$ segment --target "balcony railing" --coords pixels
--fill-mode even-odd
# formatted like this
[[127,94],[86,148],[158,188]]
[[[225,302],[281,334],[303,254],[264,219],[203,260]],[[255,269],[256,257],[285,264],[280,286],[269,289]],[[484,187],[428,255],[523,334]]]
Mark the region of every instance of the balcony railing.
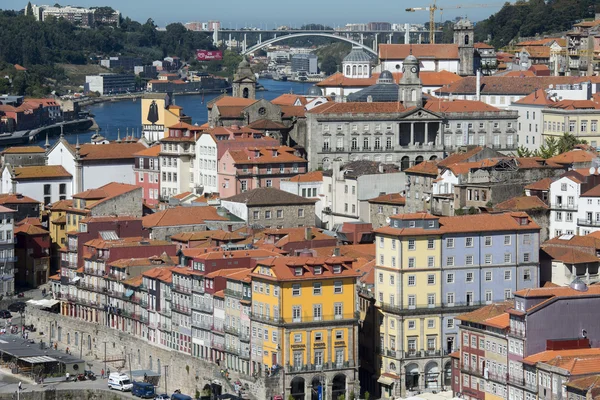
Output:
[[162,308],[156,312],[158,312],[160,314],[167,317],[171,317],[172,313],[170,308]]
[[105,275],[105,271],[96,269],[88,268],[84,268],[84,274],[92,275],[95,276],[99,276],[103,277]]
[[239,335],[239,328],[234,327],[226,325],[224,327],[224,331],[229,334],[236,336]]
[[178,285],[173,285],[173,289],[178,292],[191,294],[191,288],[186,286],[177,284]]
[[600,222],[599,220],[585,219],[578,219],[578,225],[588,226],[595,227],[600,227]]
[[484,373],[482,369],[477,366],[472,366],[461,363],[461,371],[480,376],[481,377],[485,376],[484,375]]
[[488,379],[492,380],[496,382],[505,383],[508,381],[508,376],[510,376],[506,373],[507,374],[499,373],[501,374],[496,373],[492,373],[488,372]]
[[578,205],[577,204],[559,203],[551,203],[551,208],[554,209],[567,210],[571,210],[575,211],[578,209]]
[[380,304],[380,308],[384,311],[401,315],[407,314],[436,312],[440,310],[452,310],[460,313],[463,310],[470,310],[486,304],[485,302],[477,302],[473,301],[471,302],[438,303],[432,305],[428,304],[422,304],[408,305],[404,307],[382,303]]
[[239,353],[239,348],[235,346],[227,345],[225,347],[225,351],[226,351],[232,354],[238,355]]
[[211,343],[211,347],[217,349],[224,350],[225,348],[225,347],[224,343],[223,343],[212,341]]
[[332,370],[351,368],[358,367],[358,363],[350,361],[339,362],[341,363],[332,362],[328,362],[320,364],[314,364],[292,365],[287,365],[286,369],[288,373],[299,372],[325,371]]
[[510,383],[521,386],[525,386],[525,381],[523,377],[522,376],[510,375],[509,373],[508,379],[509,383]]
[[210,330],[212,329],[212,323],[210,322],[205,321],[201,320],[201,321],[192,322],[192,326],[199,328]]
[[172,309],[176,310],[178,312],[187,314],[191,314],[191,308],[180,304],[172,304]]
[[353,313],[326,315],[317,316],[305,315],[289,318],[273,317],[251,312],[250,316],[252,319],[274,324],[303,324],[320,323],[336,321],[349,321],[358,320],[360,316],[360,312],[357,311]]
[[210,313],[214,312],[213,311],[213,306],[212,304],[200,303],[198,305],[193,308],[195,309]]
[[225,332],[224,327],[225,326],[219,325],[215,325],[213,324],[211,328],[212,330],[216,332],[223,333]]
[[512,334],[514,336],[523,337],[523,339],[526,335],[526,331],[524,329],[520,329],[512,328],[510,330],[510,334]]
[[225,289],[224,291],[225,295],[237,297],[235,298],[242,298],[243,294],[241,291],[237,291],[230,289]]

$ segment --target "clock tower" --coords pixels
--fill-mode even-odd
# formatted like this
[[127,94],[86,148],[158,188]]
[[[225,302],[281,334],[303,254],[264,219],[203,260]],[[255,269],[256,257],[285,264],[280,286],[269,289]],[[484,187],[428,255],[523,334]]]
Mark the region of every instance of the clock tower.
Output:
[[403,103],[405,107],[422,107],[422,83],[419,75],[420,67],[418,59],[411,54],[403,62],[402,72],[403,74],[399,84],[399,94],[398,99]]

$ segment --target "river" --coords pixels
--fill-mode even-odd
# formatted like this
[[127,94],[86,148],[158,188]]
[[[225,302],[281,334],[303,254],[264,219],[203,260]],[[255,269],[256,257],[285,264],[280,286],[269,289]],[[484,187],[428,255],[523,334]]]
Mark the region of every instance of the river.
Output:
[[[87,108],[94,116],[96,122],[101,129],[100,134],[110,140],[116,140],[119,128],[123,138],[127,131],[138,133],[141,128],[141,101],[125,100],[121,101],[99,103]],[[208,116],[206,104],[220,94],[206,94],[202,103],[202,95],[185,95],[175,96],[174,102],[183,108],[183,112],[192,118],[192,123],[202,124],[207,122]],[[313,83],[285,82],[265,79],[259,81],[267,90],[257,92],[257,98],[272,100],[282,94],[291,92],[303,95]],[[84,143],[89,142],[93,132],[79,133],[79,142]],[[78,135],[68,135],[67,140],[71,143],[75,143]],[[36,143],[42,147],[45,142],[45,138]],[[53,137],[51,144],[57,139]]]

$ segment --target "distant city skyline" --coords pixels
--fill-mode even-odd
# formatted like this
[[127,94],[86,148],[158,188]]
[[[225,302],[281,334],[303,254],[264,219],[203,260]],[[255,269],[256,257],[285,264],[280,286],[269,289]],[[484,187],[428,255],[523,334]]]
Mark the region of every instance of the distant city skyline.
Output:
[[[264,29],[285,25],[296,27],[309,23],[314,23],[332,26],[342,26],[348,23],[376,22],[405,23],[424,23],[428,21],[429,15],[428,11],[408,12],[404,10],[409,7],[426,7],[430,2],[407,0],[392,3],[388,0],[371,0],[367,2],[355,0],[305,0],[301,3],[282,3],[275,0],[256,0],[252,2],[241,0],[234,0],[214,2],[208,7],[200,7],[197,0],[170,0],[167,5],[163,0],[131,0],[127,1],[107,0],[70,0],[59,4],[85,7],[98,6],[110,6],[120,11],[122,15],[143,23],[149,18],[153,19],[158,26],[163,27],[170,23],[177,22],[185,23],[195,21],[220,20],[224,29],[252,26]],[[466,16],[473,21],[479,21],[498,11],[503,3],[494,2],[498,7],[478,7],[444,10],[442,14],[436,11],[436,23],[442,15],[444,20],[451,20],[458,16]],[[27,1],[19,0],[1,0],[0,9],[11,10],[20,10],[26,7]],[[438,2],[438,7],[450,7],[475,3],[464,3],[464,0],[448,0]],[[56,0],[51,1],[32,1],[32,5],[55,4]],[[248,9],[251,3],[253,8]]]

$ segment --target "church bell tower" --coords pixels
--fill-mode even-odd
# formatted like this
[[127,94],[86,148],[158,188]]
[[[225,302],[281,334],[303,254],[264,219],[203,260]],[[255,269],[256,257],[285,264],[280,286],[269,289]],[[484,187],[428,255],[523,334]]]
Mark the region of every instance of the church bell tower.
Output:
[[245,56],[238,66],[232,84],[232,96],[236,97],[252,99],[256,99],[256,78]]
[[422,83],[419,75],[420,69],[420,65],[418,59],[411,54],[404,60],[402,70],[403,74],[399,84],[399,94],[398,99],[403,103],[405,107],[422,107]]

